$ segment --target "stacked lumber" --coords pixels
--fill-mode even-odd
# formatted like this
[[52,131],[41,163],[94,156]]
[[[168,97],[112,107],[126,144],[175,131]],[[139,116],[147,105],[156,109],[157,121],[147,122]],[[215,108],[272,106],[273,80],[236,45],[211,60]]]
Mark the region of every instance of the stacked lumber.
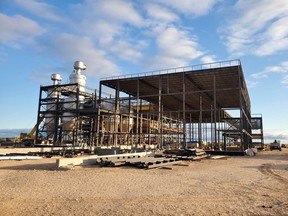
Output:
[[196,157],[195,157],[191,160],[200,160],[208,157],[210,155],[207,155],[205,151],[202,149],[196,149],[195,152]]
[[205,151],[201,149],[188,149],[182,150],[178,149],[180,150],[167,150],[163,153],[167,156],[165,157],[171,157],[178,158],[180,160],[200,160],[204,158],[206,158],[210,155],[207,155]]

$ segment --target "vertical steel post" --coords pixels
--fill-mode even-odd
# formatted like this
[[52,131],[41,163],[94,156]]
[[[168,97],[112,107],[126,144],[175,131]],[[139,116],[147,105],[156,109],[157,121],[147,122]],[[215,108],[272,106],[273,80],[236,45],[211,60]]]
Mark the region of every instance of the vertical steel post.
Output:
[[157,138],[159,143],[158,144],[161,149],[163,144],[162,141],[162,111],[161,113],[162,107],[162,83],[161,76],[159,76],[159,78],[158,83],[159,81],[158,88],[159,88],[158,91],[158,136],[161,136]]
[[75,139],[76,137],[75,141],[73,136],[73,149],[75,152],[75,143],[78,143],[79,141],[79,127],[81,127],[81,122],[79,121],[81,121],[79,113],[79,108],[80,104],[79,103],[79,90],[80,92],[79,88],[80,90],[79,84],[77,84],[76,102],[76,124]]
[[213,94],[214,110],[214,145],[218,145],[219,148],[219,142],[218,144],[219,140],[217,143],[217,117],[216,118],[217,114],[217,102],[216,98],[217,100],[216,96],[217,98],[216,91],[216,76],[214,72],[213,75]]
[[142,105],[142,99],[140,99],[140,108],[141,112],[140,117],[140,126],[139,130],[140,138],[140,143],[138,144],[142,145],[143,143],[143,135],[142,134],[143,130],[142,126],[143,128],[143,120]]
[[56,85],[54,90],[56,90],[57,94],[56,104],[56,108],[54,123],[55,121],[54,134],[54,144],[53,142],[54,146],[57,142],[58,139],[58,142],[62,140],[59,140],[59,133],[58,135],[59,130],[58,132],[59,126],[59,122],[60,116],[59,118],[60,113],[60,110],[59,110],[61,106],[60,105],[59,94],[58,90],[59,86],[58,88]]
[[[130,131],[133,130],[134,119],[132,116],[133,120],[132,129],[130,124],[131,116],[131,111],[133,111],[133,107],[131,105],[131,95],[129,95],[129,100],[128,98],[129,102],[129,106],[128,104],[129,110],[128,126],[127,139],[127,145],[129,145],[129,139],[131,142],[131,135]],[[132,148],[132,143],[130,143],[131,145]]]
[[94,148],[97,144],[97,139],[98,133],[97,135],[98,119],[98,110],[97,97],[97,93],[95,88],[95,96],[93,100],[94,104],[93,105],[93,124],[91,134],[92,132],[91,137],[94,139],[92,140],[91,141],[91,150],[94,149]]
[[210,121],[211,121],[210,128],[210,138],[211,146],[210,147],[212,151],[213,145],[213,106],[211,102],[210,109],[210,116],[211,114]]
[[39,96],[38,105],[38,109],[37,120],[37,124],[35,140],[33,142],[32,146],[33,148],[39,138],[39,134],[40,118],[41,112],[40,114],[42,103],[42,86],[40,86]]
[[[102,83],[100,80],[99,91],[99,96],[98,103],[97,114],[96,118],[97,120],[96,137],[96,145],[97,147],[101,144],[99,142],[100,140],[100,136],[103,136],[103,128],[101,128],[101,134],[100,131],[100,122],[101,114],[102,98]],[[97,98],[96,99],[97,101]]]
[[115,147],[117,146],[118,138],[118,129],[117,120],[118,120],[117,118],[120,113],[119,102],[120,90],[119,92],[120,86],[119,80],[117,80],[117,86],[115,90],[115,102],[114,107],[115,105],[114,110],[114,126],[113,139],[113,143]]
[[186,135],[186,106],[185,108],[186,101],[186,97],[185,80],[185,74],[183,71],[182,80],[182,90],[183,88],[182,93],[182,113],[183,129],[183,148],[184,150],[187,146]]
[[243,142],[245,142],[244,140],[244,136],[245,136],[243,132],[243,125],[244,127],[243,120],[243,116],[244,118],[243,112],[243,108],[242,91],[242,86],[240,73],[240,69],[238,66],[238,82],[239,96],[239,100],[240,108],[239,106],[240,116],[240,123],[239,127],[240,125],[239,131],[240,129],[240,140],[241,144],[240,148],[242,152],[243,150],[244,152],[246,144]]
[[138,147],[139,135],[139,110],[140,109],[139,106],[140,89],[140,82],[138,77],[137,79],[137,90],[136,105],[136,147]]
[[190,136],[190,142],[192,142],[193,141],[192,136],[192,115],[193,114],[189,113],[189,118],[190,132],[189,130]]
[[200,111],[199,116],[198,131],[198,142],[200,149],[202,146],[202,96],[200,93],[199,98],[199,106],[200,110],[198,111]]

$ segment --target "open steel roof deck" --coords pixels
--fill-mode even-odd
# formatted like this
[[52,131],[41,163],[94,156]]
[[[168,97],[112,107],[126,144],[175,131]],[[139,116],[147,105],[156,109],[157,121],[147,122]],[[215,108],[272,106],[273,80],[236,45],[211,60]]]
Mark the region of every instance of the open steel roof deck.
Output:
[[226,109],[236,109],[244,106],[248,108],[247,111],[250,112],[250,101],[240,60],[234,60],[230,61],[220,62],[215,63],[163,70],[137,74],[106,78],[101,80],[100,84],[104,85],[128,94],[136,98],[138,97],[154,104],[159,104],[159,95],[161,95],[161,103],[163,106],[163,111],[175,111],[179,112],[184,110],[189,113],[201,110],[203,117],[210,118],[210,114],[211,106]]

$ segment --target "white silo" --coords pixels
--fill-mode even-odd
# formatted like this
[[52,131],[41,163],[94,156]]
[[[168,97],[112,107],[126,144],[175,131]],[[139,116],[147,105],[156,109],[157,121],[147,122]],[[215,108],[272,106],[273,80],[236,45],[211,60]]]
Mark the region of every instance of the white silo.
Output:
[[70,84],[74,84],[76,83],[81,85],[79,89],[80,91],[85,92],[86,80],[86,76],[80,73],[85,70],[86,70],[86,65],[81,61],[76,61],[74,64],[74,68],[73,73],[69,75]]
[[[62,124],[62,129],[67,132],[72,132],[75,126],[75,119],[74,117],[76,109],[76,102],[77,98],[76,94],[72,93],[68,96],[68,97],[64,99],[64,110],[66,110],[67,111],[63,113]],[[86,76],[80,73],[86,69],[86,65],[81,61],[76,61],[74,64],[74,69],[72,74],[70,74],[69,79],[69,83],[72,84],[79,84],[79,91],[84,92],[85,92],[86,78]],[[79,106],[82,106],[84,101],[84,96],[79,95],[78,102],[79,102]],[[74,111],[74,115],[73,112],[68,112],[70,111]]]
[[[62,94],[55,88],[51,88],[48,90],[47,101],[47,106],[46,104],[47,113],[45,116],[45,122],[47,134],[47,138],[52,138],[54,134],[55,130],[55,116],[53,113],[56,109],[56,104],[57,98],[60,98],[60,94]],[[52,74],[51,77],[52,82],[53,80],[53,85],[58,85],[62,79],[60,75],[58,74]]]

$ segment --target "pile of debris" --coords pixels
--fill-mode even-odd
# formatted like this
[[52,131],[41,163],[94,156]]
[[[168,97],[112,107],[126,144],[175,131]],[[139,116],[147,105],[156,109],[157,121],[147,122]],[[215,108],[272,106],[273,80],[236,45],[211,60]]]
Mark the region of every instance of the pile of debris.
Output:
[[[82,154],[71,154],[71,157],[67,157],[67,153],[65,158],[60,158],[56,160],[56,165],[58,168],[91,165],[98,165],[103,167],[129,166],[146,169],[157,168],[162,168],[160,167],[171,169],[173,169],[168,166],[177,165],[188,166],[188,164],[183,161],[201,161],[202,159],[209,158],[214,159],[227,158],[227,156],[211,156],[207,154],[204,150],[200,149],[186,149],[182,150],[179,149],[175,150],[167,150],[159,152],[149,152],[143,151],[131,153],[127,153],[117,154],[116,151],[112,154],[108,155],[91,155],[85,156]],[[0,156],[0,160],[13,160],[40,159],[44,156],[48,157],[53,155],[53,149],[50,154],[38,155],[37,156],[28,154],[26,155],[19,153],[13,155],[9,154],[4,155]]]
[[200,149],[187,149],[185,150],[168,150],[158,153],[144,157],[132,155],[127,156],[123,156],[119,155],[115,157],[114,155],[105,157],[100,157],[96,159],[96,163],[102,167],[109,167],[120,166],[124,165],[131,166],[148,169],[160,167],[165,167],[173,165],[185,165],[182,160],[200,160],[209,156],[204,150]]

